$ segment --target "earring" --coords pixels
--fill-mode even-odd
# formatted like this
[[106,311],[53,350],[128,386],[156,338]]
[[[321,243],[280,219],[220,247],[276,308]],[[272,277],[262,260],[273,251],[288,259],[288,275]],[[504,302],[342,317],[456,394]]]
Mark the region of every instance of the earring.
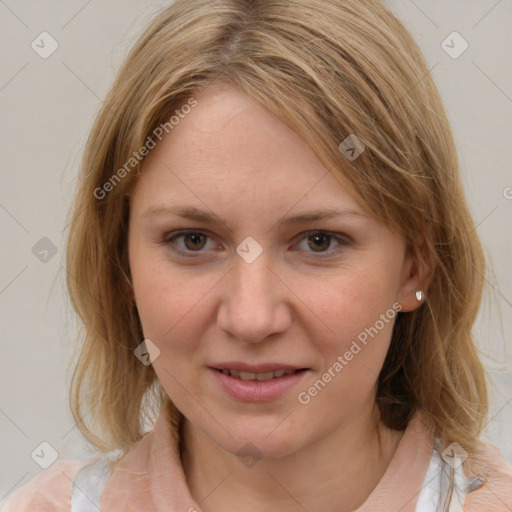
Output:
[[419,290],[417,290],[415,295],[418,302],[421,302],[424,296],[424,295],[423,291]]

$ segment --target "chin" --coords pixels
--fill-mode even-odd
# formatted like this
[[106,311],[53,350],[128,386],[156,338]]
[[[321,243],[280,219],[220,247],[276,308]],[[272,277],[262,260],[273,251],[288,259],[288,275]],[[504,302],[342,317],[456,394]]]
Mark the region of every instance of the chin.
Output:
[[225,432],[221,439],[216,439],[212,436],[213,441],[224,450],[240,458],[243,463],[246,458],[253,459],[276,459],[284,457],[293,453],[299,450],[307,443],[303,436],[296,433],[290,432],[285,429],[279,432],[278,422],[271,427],[266,424],[265,425],[252,422],[250,426],[246,426],[240,425],[239,428],[233,428],[229,429],[231,436]]

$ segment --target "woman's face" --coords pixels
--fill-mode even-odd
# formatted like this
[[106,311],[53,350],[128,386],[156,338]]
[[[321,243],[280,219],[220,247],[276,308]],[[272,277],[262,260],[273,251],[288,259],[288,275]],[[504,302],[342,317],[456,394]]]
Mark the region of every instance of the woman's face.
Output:
[[[197,96],[197,103],[150,152],[132,196],[129,226],[129,257],[136,304],[145,336],[160,350],[152,362],[164,389],[185,417],[218,445],[234,454],[249,441],[265,456],[280,457],[305,447],[374,410],[376,381],[387,351],[396,312],[414,309],[415,267],[401,238],[365,213],[321,163],[303,139],[266,109],[230,88]],[[293,374],[280,376],[285,369],[301,369]]]

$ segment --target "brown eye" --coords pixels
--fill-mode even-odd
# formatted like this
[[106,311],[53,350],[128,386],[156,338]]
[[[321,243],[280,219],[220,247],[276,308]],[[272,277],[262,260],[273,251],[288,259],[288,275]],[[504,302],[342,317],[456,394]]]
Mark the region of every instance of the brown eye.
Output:
[[308,237],[308,246],[315,252],[322,252],[329,248],[331,243],[332,236],[327,234],[320,233],[318,234],[313,234]]
[[215,246],[215,244],[211,238],[205,233],[196,231],[184,231],[176,233],[172,236],[167,236],[162,240],[162,244],[167,246],[175,252],[181,255],[193,257],[205,254]]
[[184,235],[184,243],[187,249],[192,251],[201,250],[205,246],[207,237],[205,235],[198,233],[192,233]]
[[336,234],[324,231],[311,231],[301,234],[303,235],[300,242],[295,247],[305,253],[310,255],[314,254],[316,259],[336,256],[351,244],[351,238],[341,233],[336,233]]

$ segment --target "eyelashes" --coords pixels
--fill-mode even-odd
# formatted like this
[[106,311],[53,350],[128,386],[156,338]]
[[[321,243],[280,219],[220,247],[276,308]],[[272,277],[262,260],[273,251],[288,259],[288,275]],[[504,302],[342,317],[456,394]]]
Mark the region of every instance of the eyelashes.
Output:
[[[176,246],[176,240],[183,238],[184,241],[188,238],[189,241],[192,241],[192,245],[197,244],[197,239],[201,240],[208,239],[212,240],[207,234],[200,231],[181,231],[168,238],[163,242],[167,245],[170,245],[173,250],[177,250],[171,246]],[[201,253],[204,246],[199,248],[199,250],[189,249],[185,246],[186,247],[178,247],[177,252],[182,253]]]
[[[298,243],[294,243],[292,249],[299,248],[298,250],[318,258],[327,257],[337,254],[342,249],[350,244],[351,240],[347,235],[318,230],[302,233]],[[197,230],[180,230],[165,237],[161,245],[167,246],[174,252],[185,257],[196,258],[205,254],[215,249],[216,244],[213,240],[207,233]]]

